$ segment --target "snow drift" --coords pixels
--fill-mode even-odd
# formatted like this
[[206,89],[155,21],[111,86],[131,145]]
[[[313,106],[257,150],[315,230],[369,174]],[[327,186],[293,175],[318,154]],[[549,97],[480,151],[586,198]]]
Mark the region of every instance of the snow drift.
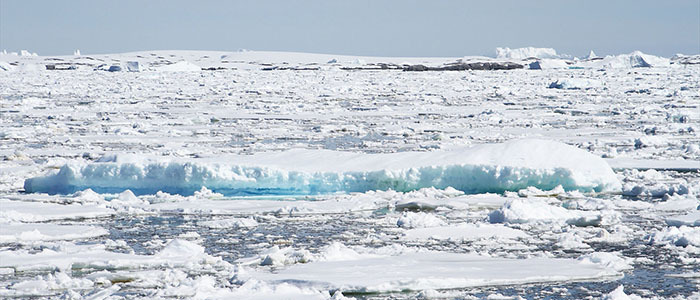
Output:
[[106,157],[95,163],[74,162],[62,166],[58,172],[41,177],[27,179],[24,184],[25,192],[32,193],[66,194],[89,188],[97,192],[115,193],[128,189],[137,194],[153,194],[159,191],[185,195],[190,195],[204,187],[225,195],[318,194],[340,192],[363,192],[371,190],[387,190],[408,191],[427,187],[446,188],[450,186],[466,193],[515,191],[531,186],[549,190],[560,185],[567,190],[606,192],[618,192],[622,187],[612,170],[604,160],[585,151],[558,142],[542,140],[517,140],[501,144],[490,144],[430,152],[408,152],[384,154],[370,154],[320,150],[294,150],[282,152],[232,156],[214,159],[183,160],[173,159],[168,160],[121,155]]

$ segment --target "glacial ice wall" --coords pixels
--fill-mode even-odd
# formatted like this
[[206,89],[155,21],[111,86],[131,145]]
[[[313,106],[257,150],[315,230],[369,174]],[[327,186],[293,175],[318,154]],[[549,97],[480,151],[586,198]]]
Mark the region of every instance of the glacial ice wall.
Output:
[[370,154],[320,150],[293,150],[284,152],[190,160],[155,158],[141,158],[119,155],[94,163],[76,162],[63,165],[59,171],[45,176],[27,179],[24,184],[25,192],[33,193],[66,194],[89,188],[99,193],[116,193],[128,189],[137,194],[153,194],[159,191],[175,194],[190,195],[204,187],[227,196],[256,195],[288,195],[321,194],[341,192],[363,192],[371,190],[385,190],[408,191],[428,187],[445,188],[450,186],[466,193],[476,193],[513,191],[532,186],[542,189],[551,189],[561,184],[566,190],[617,192],[621,187],[617,178],[605,161],[583,150],[557,142],[541,140],[519,140],[500,144],[493,144],[429,152],[409,152],[385,154]]

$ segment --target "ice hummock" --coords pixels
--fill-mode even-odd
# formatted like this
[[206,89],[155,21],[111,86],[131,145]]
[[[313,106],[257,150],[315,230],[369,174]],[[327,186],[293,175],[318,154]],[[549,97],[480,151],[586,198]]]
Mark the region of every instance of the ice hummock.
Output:
[[90,188],[96,192],[117,193],[128,189],[137,194],[154,194],[161,191],[173,194],[191,195],[203,187],[225,195],[296,195],[383,190],[409,191],[427,187],[443,188],[452,187],[466,193],[477,193],[515,191],[532,186],[549,190],[561,185],[565,190],[577,190],[587,192],[619,192],[621,185],[612,170],[604,160],[585,151],[559,142],[530,139],[512,141],[500,144],[488,144],[430,152],[407,152],[383,154],[371,154],[321,150],[296,150],[281,152],[192,160],[115,156],[105,162],[87,163],[75,161],[62,166],[58,172],[44,176],[27,179],[24,183],[25,192],[32,193],[67,194]]

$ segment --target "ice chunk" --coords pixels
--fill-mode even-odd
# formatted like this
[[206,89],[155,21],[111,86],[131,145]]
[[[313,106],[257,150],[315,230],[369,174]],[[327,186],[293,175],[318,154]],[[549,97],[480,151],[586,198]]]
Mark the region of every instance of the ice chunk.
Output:
[[12,268],[19,272],[30,271],[51,270],[55,269],[66,270],[94,269],[99,270],[121,268],[126,269],[130,268],[157,267],[161,266],[176,267],[186,266],[190,268],[199,265],[213,265],[230,266],[219,258],[213,257],[205,253],[203,247],[193,243],[177,239],[172,241],[162,250],[154,255],[138,255],[106,251],[104,245],[76,245],[65,242],[54,249],[45,248],[40,252],[32,252],[25,250],[8,250],[0,251],[0,268]]
[[677,246],[683,247],[691,245],[696,247],[700,247],[700,227],[695,227],[682,226],[678,227],[672,227],[666,228],[651,235],[651,241],[655,244],[669,244]]
[[107,235],[108,233],[105,229],[93,226],[67,225],[63,225],[40,223],[32,224],[0,224],[0,243],[12,243],[19,242],[42,241],[82,239]]
[[524,237],[528,237],[526,233],[520,230],[509,228],[503,225],[497,224],[460,224],[458,225],[411,229],[406,231],[402,239],[404,240],[419,241],[432,239],[443,240],[450,240],[457,241],[487,238],[514,239]]
[[233,228],[250,228],[258,226],[258,222],[252,218],[232,218],[216,220],[208,221],[204,221],[198,222],[198,225],[214,229]]
[[621,285],[616,288],[616,289],[605,295],[602,299],[605,300],[642,300],[643,298],[639,296],[635,295],[628,295],[624,293],[624,287],[625,286]]
[[565,223],[578,226],[597,226],[604,222],[604,214],[600,212],[570,210],[560,206],[549,205],[545,200],[529,198],[527,199],[513,199],[508,201],[499,209],[494,211],[489,214],[489,221],[492,223],[517,223],[544,222]]
[[126,64],[126,69],[130,72],[137,72],[141,71],[141,66],[139,62],[137,61],[127,61]]
[[583,62],[580,62],[576,65],[579,65],[596,68],[609,68],[613,69],[618,68],[627,68],[650,67],[666,67],[670,65],[670,60],[666,58],[656,56],[643,53],[639,51],[635,51],[631,53],[612,56],[606,56],[605,58]]
[[225,195],[316,194],[338,192],[363,192],[371,190],[385,190],[410,191],[426,187],[445,188],[450,187],[468,193],[515,191],[532,186],[545,190],[550,190],[560,185],[566,190],[578,190],[588,192],[619,192],[621,185],[613,171],[604,160],[583,150],[557,142],[544,140],[516,140],[501,144],[490,144],[430,152],[407,152],[383,154],[369,154],[322,150],[302,150],[223,157],[216,161],[203,159],[199,160],[136,160],[96,163],[77,162],[64,165],[57,173],[28,179],[24,183],[25,192],[43,192],[52,194],[69,193],[89,188],[98,192],[119,192],[129,189],[136,194],[154,194],[159,191],[175,194],[190,195],[204,187]]
[[0,221],[42,222],[43,221],[67,219],[94,218],[116,214],[114,210],[108,209],[98,205],[91,204],[83,205],[73,204],[65,205],[50,203],[16,201],[0,199],[0,206],[2,209],[0,212]]
[[585,58],[586,59],[590,59],[588,60],[598,58],[600,57],[592,50],[591,49],[589,53]]
[[700,227],[700,209],[686,214],[680,215],[670,216],[666,218],[666,223],[670,226],[691,226]]
[[397,226],[404,228],[417,228],[436,227],[446,225],[446,222],[433,214],[420,212],[416,213],[412,212],[406,212],[397,220]]
[[345,292],[379,292],[434,289],[448,289],[481,286],[585,280],[597,279],[620,275],[619,271],[600,264],[570,259],[538,258],[522,259],[503,259],[477,255],[435,252],[421,252],[387,256],[365,257],[361,256],[351,260],[331,261],[320,261],[303,264],[296,264],[273,273],[258,271],[251,271],[245,275],[260,280],[276,282],[284,282],[323,289],[339,289]]

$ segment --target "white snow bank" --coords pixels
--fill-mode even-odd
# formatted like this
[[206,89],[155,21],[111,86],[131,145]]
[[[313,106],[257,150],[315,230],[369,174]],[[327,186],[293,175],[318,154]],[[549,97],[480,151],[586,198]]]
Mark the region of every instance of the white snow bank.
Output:
[[528,47],[511,49],[507,47],[503,48],[498,47],[500,48],[496,48],[497,58],[504,59],[515,59],[538,58],[559,58],[559,56],[554,48],[542,48]]
[[0,243],[11,243],[20,242],[43,241],[83,239],[96,237],[109,234],[106,230],[102,228],[93,226],[65,225],[38,223],[33,224],[0,224]]
[[186,61],[181,61],[175,63],[163,66],[157,68],[157,71],[170,72],[192,72],[201,71],[201,67],[198,66],[190,62]]
[[530,223],[534,222],[557,223],[565,223],[578,226],[597,226],[606,223],[610,223],[614,221],[615,216],[612,211],[609,214],[605,212],[572,210],[559,206],[550,205],[544,199],[538,199],[529,198],[525,199],[513,199],[508,201],[499,209],[494,211],[489,214],[489,221],[492,223]]
[[89,204],[84,205],[74,204],[65,205],[50,203],[16,201],[0,199],[0,206],[2,209],[0,212],[0,221],[9,222],[40,222],[53,220],[68,219],[94,218],[116,214],[114,210],[103,207],[99,205]]
[[260,280],[272,282],[282,282],[331,290],[339,289],[345,292],[379,292],[434,289],[449,289],[491,285],[500,285],[600,279],[621,275],[618,271],[600,264],[570,259],[540,258],[518,259],[509,259],[495,258],[471,254],[462,254],[438,252],[420,252],[387,256],[383,255],[371,257],[361,256],[354,259],[331,261],[320,261],[293,265],[284,269],[278,270],[274,273],[252,270],[243,275]]
[[460,224],[458,225],[424,228],[418,228],[407,230],[402,238],[403,240],[418,241],[424,241],[429,239],[458,241],[469,240],[494,238],[505,239],[527,238],[527,234],[521,230],[509,228],[503,225],[497,224]]
[[137,194],[154,194],[159,191],[175,194],[190,195],[204,187],[225,195],[316,194],[338,192],[363,192],[371,190],[387,190],[408,191],[428,187],[444,188],[451,187],[467,193],[502,192],[506,190],[518,190],[531,186],[543,189],[552,189],[559,185],[568,190],[616,192],[621,188],[620,182],[604,160],[583,150],[557,142],[542,140],[516,140],[501,144],[490,144],[430,152],[407,152],[383,154],[369,154],[322,150],[303,150],[222,157],[217,160],[147,159],[125,156],[115,156],[97,163],[74,162],[64,165],[57,173],[28,179],[24,183],[25,192],[43,192],[53,194],[66,194],[89,188],[95,191],[115,193],[129,189]]

